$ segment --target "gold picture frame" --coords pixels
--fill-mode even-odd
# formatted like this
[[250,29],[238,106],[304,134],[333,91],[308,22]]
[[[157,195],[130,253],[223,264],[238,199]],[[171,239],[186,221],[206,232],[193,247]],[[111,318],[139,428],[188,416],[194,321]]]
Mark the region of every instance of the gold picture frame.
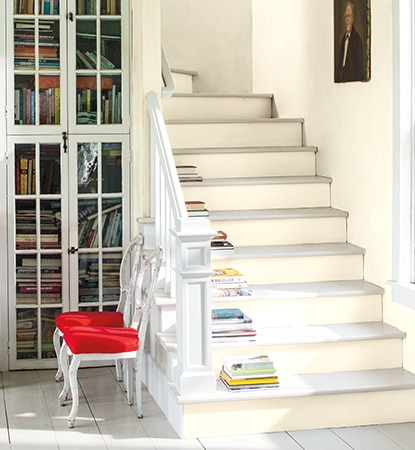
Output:
[[366,82],[370,80],[371,76],[371,19],[370,0],[334,0],[334,80],[336,83],[359,82]]

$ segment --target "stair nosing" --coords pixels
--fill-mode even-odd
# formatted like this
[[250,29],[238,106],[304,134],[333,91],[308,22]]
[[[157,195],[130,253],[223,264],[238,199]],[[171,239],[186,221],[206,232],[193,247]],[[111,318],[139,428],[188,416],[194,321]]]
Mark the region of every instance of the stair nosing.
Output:
[[298,123],[302,124],[305,120],[302,118],[251,118],[249,119],[189,119],[170,119],[165,121],[165,125],[186,125],[209,124],[242,124],[253,123],[251,124],[260,123],[270,124],[275,123]]
[[307,244],[279,245],[255,246],[247,246],[235,247],[234,251],[227,254],[222,253],[217,255],[212,254],[212,265],[218,266],[219,261],[230,259],[278,258],[295,257],[335,256],[340,255],[364,255],[366,250],[356,245],[347,243],[329,243]]
[[268,176],[264,177],[244,177],[222,178],[205,178],[201,181],[187,181],[181,183],[182,187],[191,186],[198,186],[202,187],[217,186],[246,185],[256,185],[279,184],[332,184],[332,178],[324,176],[312,175],[307,176],[282,176],[272,177]]
[[225,210],[221,211],[209,210],[210,221],[226,221],[249,220],[293,219],[312,218],[346,218],[349,216],[348,212],[338,209],[330,207],[311,207],[309,208],[297,208],[275,209],[245,210]]
[[[275,95],[267,93],[208,93],[203,93],[197,92],[199,93],[174,93],[171,98],[230,98],[255,98],[262,99],[260,98],[269,99],[273,99]],[[165,99],[167,103],[171,99]]]
[[275,146],[271,147],[240,147],[230,148],[224,147],[198,148],[173,148],[172,150],[174,155],[187,154],[210,154],[233,153],[280,153],[285,152],[289,153],[302,152],[311,152],[316,153],[319,149],[315,146]]

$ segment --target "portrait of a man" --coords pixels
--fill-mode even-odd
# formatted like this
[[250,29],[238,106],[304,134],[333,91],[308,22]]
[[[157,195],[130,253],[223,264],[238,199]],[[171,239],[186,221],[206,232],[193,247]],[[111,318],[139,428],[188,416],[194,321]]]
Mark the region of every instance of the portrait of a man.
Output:
[[340,83],[362,81],[368,81],[370,78],[370,9],[369,0],[334,0],[335,38],[335,82]]

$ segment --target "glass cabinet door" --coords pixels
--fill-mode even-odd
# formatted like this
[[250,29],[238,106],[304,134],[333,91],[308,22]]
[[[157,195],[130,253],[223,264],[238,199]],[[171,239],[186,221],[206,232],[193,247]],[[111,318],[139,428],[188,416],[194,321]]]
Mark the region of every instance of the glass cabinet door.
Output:
[[69,22],[69,31],[74,34],[75,38],[72,42],[76,46],[69,51],[69,66],[73,68],[75,78],[70,95],[70,103],[73,103],[76,114],[70,118],[73,122],[70,126],[76,126],[80,133],[87,133],[92,125],[118,132],[127,125],[126,102],[125,98],[122,94],[126,75],[128,71],[128,56],[124,55],[125,47],[124,43],[126,29],[124,25],[125,21],[122,17],[122,4],[127,2],[115,1],[93,0],[86,2],[81,0],[77,0],[73,10],[70,14],[73,20]]
[[13,43],[9,73],[9,79],[14,80],[13,89],[9,91],[8,105],[14,105],[14,111],[9,111],[9,128],[18,130],[22,126],[31,126],[31,132],[37,134],[49,133],[54,128],[61,128],[62,124],[66,124],[66,114],[63,113],[62,104],[66,104],[65,98],[66,82],[62,74],[62,65],[66,60],[65,45],[61,45],[63,37],[66,33],[66,26],[60,6],[61,2],[52,0],[39,0],[35,1],[19,0],[14,0],[13,25],[8,29],[9,41]]
[[71,218],[77,218],[71,229],[74,233],[71,238],[76,256],[72,257],[71,264],[77,265],[73,273],[78,273],[78,277],[71,283],[71,287],[77,282],[79,304],[72,306],[82,310],[97,310],[114,309],[119,297],[119,269],[121,261],[124,236],[128,234],[127,226],[128,222],[124,220],[124,214],[128,206],[128,195],[123,191],[123,187],[128,181],[127,163],[125,159],[127,141],[125,137],[103,137],[91,140],[78,137],[77,142],[72,144],[71,151],[77,155],[76,167],[77,177],[72,176],[70,190],[77,193],[76,200],[72,205]]
[[53,346],[54,317],[68,306],[68,283],[62,275],[68,270],[68,265],[63,249],[67,247],[67,239],[62,222],[67,219],[65,199],[62,194],[62,186],[66,181],[63,169],[65,164],[61,142],[45,138],[34,143],[27,142],[28,138],[16,138],[11,148],[11,190],[14,195],[9,196],[9,207],[12,219],[9,223],[9,242],[13,243],[14,270],[10,272],[10,288],[9,297],[14,300],[10,312],[14,326],[11,332],[14,337],[12,348],[16,367],[35,367],[39,361],[55,358]]

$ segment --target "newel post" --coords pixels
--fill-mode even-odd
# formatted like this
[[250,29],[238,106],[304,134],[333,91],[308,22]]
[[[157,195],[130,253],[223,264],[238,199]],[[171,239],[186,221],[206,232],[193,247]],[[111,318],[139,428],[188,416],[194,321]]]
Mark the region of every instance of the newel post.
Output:
[[176,220],[176,228],[172,232],[175,239],[176,255],[176,324],[178,360],[174,375],[174,385],[179,395],[209,394],[216,391],[216,377],[211,368],[211,305],[210,282],[211,269],[210,264],[210,242],[214,234],[210,226],[210,221],[205,219]]

